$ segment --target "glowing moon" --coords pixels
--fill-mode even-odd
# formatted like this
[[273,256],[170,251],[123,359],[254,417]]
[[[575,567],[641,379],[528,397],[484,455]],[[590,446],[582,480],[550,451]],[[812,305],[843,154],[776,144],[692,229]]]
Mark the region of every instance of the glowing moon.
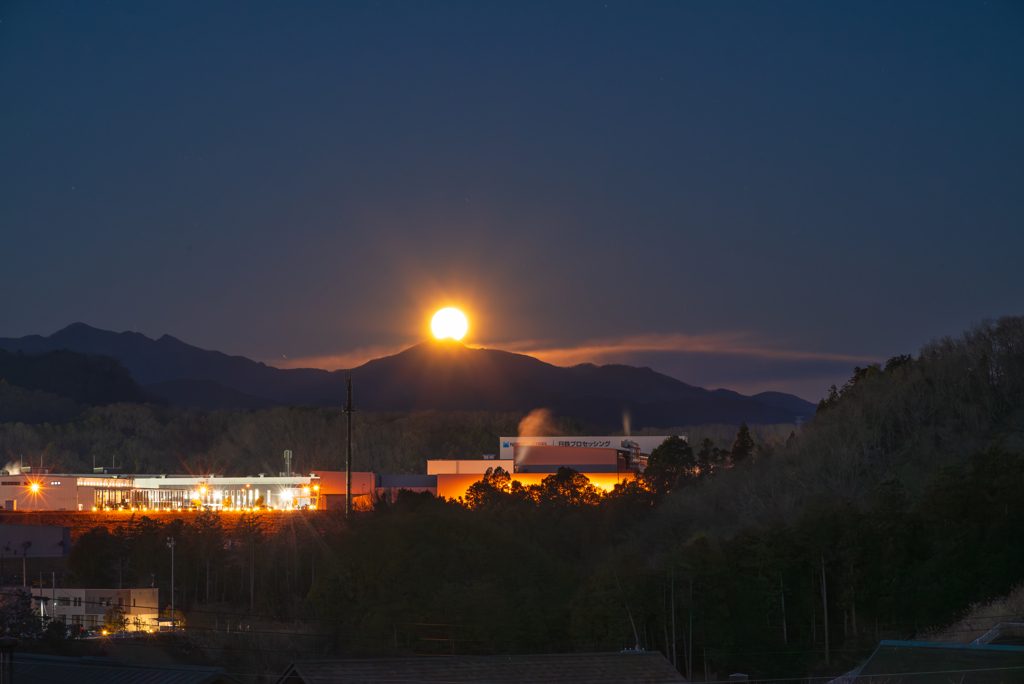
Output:
[[466,334],[468,327],[468,323],[464,314],[457,309],[448,307],[440,310],[435,313],[431,322],[431,329],[436,338],[440,339],[449,338],[459,340]]

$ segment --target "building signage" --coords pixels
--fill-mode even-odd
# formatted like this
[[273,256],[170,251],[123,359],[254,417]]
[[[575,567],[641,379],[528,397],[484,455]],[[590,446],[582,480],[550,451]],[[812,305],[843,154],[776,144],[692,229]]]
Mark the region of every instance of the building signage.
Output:
[[[624,448],[624,441],[631,441],[639,444],[641,453],[648,454],[666,440],[669,436],[532,436],[528,437],[500,437],[500,459],[512,459],[514,446],[550,446],[596,448]],[[685,440],[687,435],[680,435]]]

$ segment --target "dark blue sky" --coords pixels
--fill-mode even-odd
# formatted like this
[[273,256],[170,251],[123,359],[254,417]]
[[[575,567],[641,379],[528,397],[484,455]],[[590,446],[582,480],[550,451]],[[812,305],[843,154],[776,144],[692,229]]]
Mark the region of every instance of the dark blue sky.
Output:
[[447,304],[470,314],[472,343],[525,351],[563,364],[586,360],[643,363],[695,384],[751,391],[777,387],[815,400],[857,363],[907,352],[988,316],[1024,313],[1024,9],[1022,3],[622,3],[363,3],[8,3],[0,6],[0,335],[48,334],[72,322],[163,335],[269,362],[339,366],[401,348],[426,336],[430,313]]

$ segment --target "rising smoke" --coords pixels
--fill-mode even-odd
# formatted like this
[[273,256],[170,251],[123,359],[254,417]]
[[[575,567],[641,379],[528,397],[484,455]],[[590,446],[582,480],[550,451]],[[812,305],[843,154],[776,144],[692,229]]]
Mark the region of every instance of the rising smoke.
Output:
[[554,419],[550,411],[542,408],[533,410],[519,423],[518,432],[518,436],[560,436],[562,433],[556,426]]

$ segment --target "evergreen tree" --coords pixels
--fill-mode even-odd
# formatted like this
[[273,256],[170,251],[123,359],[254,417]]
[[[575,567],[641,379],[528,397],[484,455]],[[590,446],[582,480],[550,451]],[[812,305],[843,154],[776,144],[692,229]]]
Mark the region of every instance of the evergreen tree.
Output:
[[736,439],[732,445],[731,454],[734,462],[739,462],[751,454],[754,450],[755,445],[748,428],[744,422],[742,422],[736,435]]
[[830,388],[828,397],[822,398],[819,403],[817,408],[817,412],[820,413],[837,405],[839,401],[839,393],[834,383]]
[[663,495],[675,487],[683,485],[694,476],[697,464],[692,449],[686,441],[677,436],[671,436],[652,451],[643,474],[644,479],[655,493]]
[[699,450],[697,454],[697,464],[699,471],[699,475],[702,477],[712,474],[715,467],[719,461],[719,451],[715,446],[713,441],[709,438],[705,437],[699,444]]

